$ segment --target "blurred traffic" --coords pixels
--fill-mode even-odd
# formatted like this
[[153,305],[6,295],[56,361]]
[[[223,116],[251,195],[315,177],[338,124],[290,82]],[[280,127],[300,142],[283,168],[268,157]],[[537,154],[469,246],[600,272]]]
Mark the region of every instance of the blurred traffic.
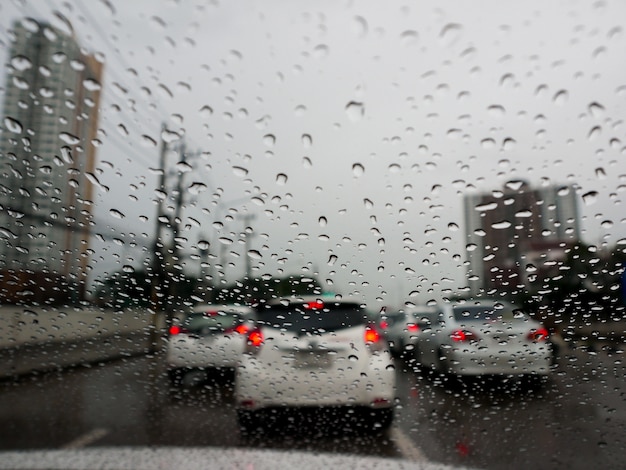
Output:
[[[495,468],[616,468],[622,466],[626,420],[623,353],[626,340],[626,255],[623,154],[626,78],[624,74],[626,1],[484,3],[479,9],[467,3],[426,0],[418,3],[334,2],[104,0],[88,4],[80,0],[18,1],[0,3],[0,381],[0,445],[7,449],[158,446],[222,446],[321,451]],[[165,448],[159,464],[173,466]],[[33,467],[49,463],[43,454]]]

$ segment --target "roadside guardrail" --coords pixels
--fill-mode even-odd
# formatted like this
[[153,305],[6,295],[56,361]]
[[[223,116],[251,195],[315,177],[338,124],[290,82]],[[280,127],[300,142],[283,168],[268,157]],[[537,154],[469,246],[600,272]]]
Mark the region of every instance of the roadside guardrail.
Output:
[[152,352],[157,348],[165,326],[164,314],[158,314],[146,309],[129,310],[120,312],[94,307],[35,307],[15,305],[1,305],[0,310],[0,377],[10,377],[32,372],[58,369],[69,366]]

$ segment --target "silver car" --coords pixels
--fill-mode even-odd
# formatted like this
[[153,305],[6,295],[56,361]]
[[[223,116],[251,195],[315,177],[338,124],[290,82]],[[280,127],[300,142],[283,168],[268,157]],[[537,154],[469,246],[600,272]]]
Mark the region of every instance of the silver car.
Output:
[[381,312],[378,322],[378,326],[389,346],[390,352],[395,356],[399,356],[403,354],[405,346],[406,317],[404,311]]
[[405,311],[399,311],[385,312],[380,315],[379,326],[385,338],[389,344],[390,352],[397,357],[404,357],[408,358],[413,357],[419,334],[421,334],[423,313],[433,312],[433,308],[426,306],[408,307]]
[[551,346],[547,329],[520,310],[508,303],[490,300],[482,300],[442,304],[433,310],[422,312],[419,324],[422,332],[417,336],[415,356],[418,364],[434,369],[440,372],[461,375],[498,375],[531,376],[542,380],[549,375],[552,356]]
[[203,371],[211,369],[234,369],[244,351],[246,340],[246,334],[250,329],[249,322],[252,311],[249,307],[234,305],[197,305],[192,311],[170,327],[166,358],[169,375],[172,382],[177,385],[181,383],[187,373],[198,370]]

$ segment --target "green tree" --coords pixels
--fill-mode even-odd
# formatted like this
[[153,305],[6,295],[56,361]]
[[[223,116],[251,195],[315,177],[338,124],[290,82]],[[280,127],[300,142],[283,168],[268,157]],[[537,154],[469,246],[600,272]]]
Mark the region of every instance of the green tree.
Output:
[[317,279],[306,276],[292,275],[283,277],[265,279],[257,278],[249,280],[242,280],[218,290],[214,292],[212,301],[216,303],[234,303],[251,304],[259,301],[282,297],[308,295],[321,295],[323,292],[322,286]]
[[616,248],[608,251],[599,251],[593,246],[579,243],[570,250],[564,263],[560,275],[549,280],[543,294],[543,304],[548,306],[555,315],[560,316],[563,321],[603,321],[613,318],[620,318],[624,316],[624,306],[620,288],[620,277],[626,258],[625,250]]
[[98,288],[96,292],[96,303],[106,307],[121,310],[132,307],[149,307],[151,296],[151,280],[149,275],[145,270],[129,271],[122,270],[114,273],[107,277]]

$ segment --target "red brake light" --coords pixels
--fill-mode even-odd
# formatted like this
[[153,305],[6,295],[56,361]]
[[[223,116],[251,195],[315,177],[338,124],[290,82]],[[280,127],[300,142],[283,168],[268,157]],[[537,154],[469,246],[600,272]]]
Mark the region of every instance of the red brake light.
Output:
[[365,332],[364,338],[366,343],[369,344],[376,343],[380,341],[381,340],[381,336],[376,329],[375,329],[371,327],[366,327]]
[[385,343],[380,333],[375,326],[371,325],[365,328],[364,336],[364,340],[370,351],[381,351],[385,348]]
[[384,330],[388,329],[389,325],[387,321],[386,320],[382,320],[379,324],[380,328]]
[[240,324],[233,330],[236,332],[243,335],[244,334],[246,334],[249,330],[250,332],[250,328],[249,326],[244,324]]
[[468,330],[463,330],[459,329],[454,331],[450,336],[454,342],[467,342],[474,341],[478,339],[476,335],[472,332]]
[[410,332],[415,332],[419,331],[420,328],[419,327],[417,324],[412,323],[407,325],[407,330]]
[[169,334],[173,336],[176,335],[180,334],[182,332],[182,328],[178,325],[171,325],[169,329]]
[[263,333],[259,328],[255,328],[248,332],[245,350],[246,353],[254,356],[258,354],[263,344],[265,339]]
[[227,334],[236,333],[243,335],[249,332],[251,328],[249,325],[244,324],[240,324],[235,327],[232,327],[225,330],[226,335]]
[[384,407],[389,405],[390,403],[389,399],[377,397],[379,398],[374,398],[371,403],[373,407]]
[[305,309],[312,310],[318,310],[323,309],[324,305],[324,304],[321,300],[317,300],[312,302],[308,302],[303,305]]
[[542,327],[539,327],[541,328],[531,330],[528,334],[527,337],[528,340],[536,342],[539,342],[547,340],[549,336],[549,333],[546,328]]
[[247,341],[249,345],[259,348],[263,343],[264,341],[264,337],[263,334],[260,330],[256,329],[252,331],[248,334],[248,335]]

